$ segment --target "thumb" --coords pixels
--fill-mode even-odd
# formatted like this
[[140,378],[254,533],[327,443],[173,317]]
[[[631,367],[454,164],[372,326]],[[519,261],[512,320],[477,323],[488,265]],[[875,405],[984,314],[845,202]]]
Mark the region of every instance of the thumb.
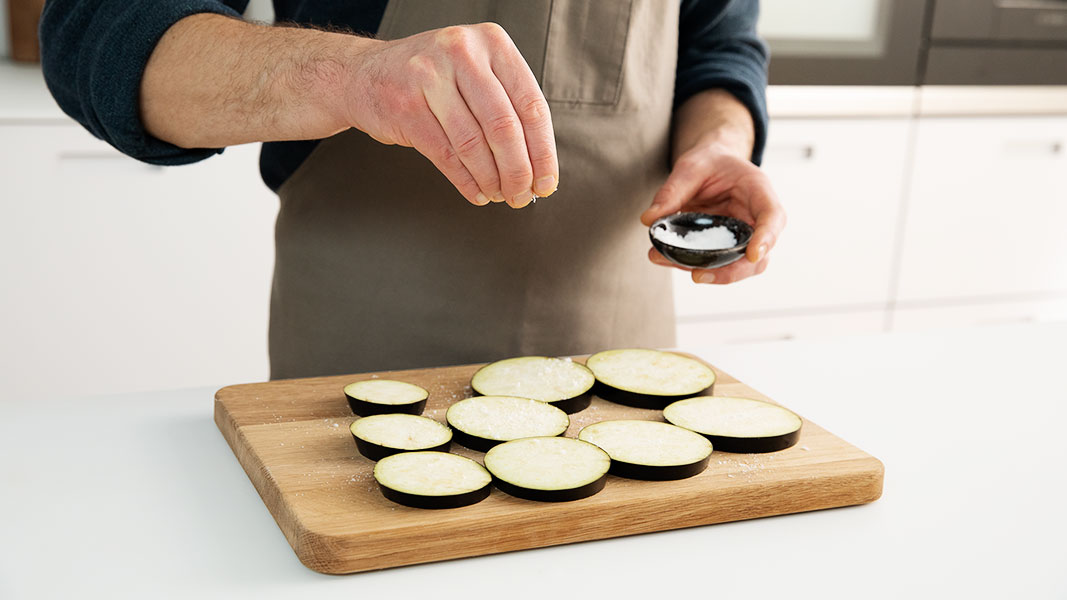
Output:
[[641,216],[641,222],[648,227],[656,220],[664,216],[681,210],[696,194],[706,179],[703,173],[703,169],[683,158],[678,161],[668,178],[655,195],[650,206]]

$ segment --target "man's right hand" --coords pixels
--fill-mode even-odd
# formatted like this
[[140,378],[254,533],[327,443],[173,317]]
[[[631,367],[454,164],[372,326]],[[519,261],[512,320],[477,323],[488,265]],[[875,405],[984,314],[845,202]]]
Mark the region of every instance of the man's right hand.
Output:
[[147,131],[156,137],[183,147],[218,147],[250,142],[324,138],[354,126],[383,143],[411,146],[431,160],[469,202],[480,205],[503,200],[517,209],[556,190],[559,172],[549,107],[528,65],[502,27],[491,23],[441,28],[390,42],[310,29],[262,26],[215,14],[197,14],[180,20],[167,31],[151,55],[141,83],[141,115]]
[[468,201],[480,206],[495,200],[521,209],[536,196],[547,196],[556,190],[559,170],[549,107],[530,69],[506,32],[497,24],[487,23],[434,30],[393,41],[377,42],[359,50],[345,95],[349,123],[383,143],[413,147],[432,161]]

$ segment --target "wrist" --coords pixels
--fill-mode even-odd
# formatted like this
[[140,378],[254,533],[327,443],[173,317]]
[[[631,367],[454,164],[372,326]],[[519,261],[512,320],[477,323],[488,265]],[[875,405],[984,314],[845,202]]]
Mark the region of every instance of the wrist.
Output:
[[346,34],[320,32],[322,38],[297,66],[298,73],[293,81],[293,97],[307,97],[315,106],[315,110],[333,134],[355,126],[358,121],[357,108],[365,105],[365,88],[359,84],[363,78],[361,70],[367,52],[382,41]]
[[677,109],[674,117],[673,158],[676,162],[682,154],[697,148],[728,154],[746,160],[750,160],[755,140],[754,124],[747,108],[731,94],[725,90],[713,89],[699,93],[690,98]]
[[699,136],[687,151],[694,151],[705,152],[715,155],[727,155],[736,157],[746,161],[750,159],[752,151],[752,141],[741,132],[721,129],[709,132]]

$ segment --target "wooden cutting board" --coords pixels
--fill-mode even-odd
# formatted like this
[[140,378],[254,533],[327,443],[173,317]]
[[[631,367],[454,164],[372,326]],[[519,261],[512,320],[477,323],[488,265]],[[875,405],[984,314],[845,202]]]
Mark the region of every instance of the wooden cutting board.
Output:
[[[216,423],[301,561],[316,572],[341,574],[420,563],[866,503],[881,496],[884,468],[880,461],[805,419],[799,444],[777,453],[744,455],[714,452],[706,472],[681,481],[634,481],[611,476],[602,492],[576,502],[542,503],[513,498],[496,489],[481,503],[456,509],[430,510],[403,507],[383,498],[372,475],[374,463],[359,455],[348,427],[355,420],[342,390],[347,383],[370,378],[396,379],[420,385],[430,392],[425,415],[443,422],[447,406],[472,394],[468,380],[481,365],[289,380],[230,386],[217,391],[215,406]],[[590,407],[573,415],[566,435],[574,437],[583,426],[602,420],[626,418],[662,420],[661,411],[631,408],[594,398]],[[718,369],[714,393],[770,400]],[[481,461],[483,454],[453,445],[453,452]]]

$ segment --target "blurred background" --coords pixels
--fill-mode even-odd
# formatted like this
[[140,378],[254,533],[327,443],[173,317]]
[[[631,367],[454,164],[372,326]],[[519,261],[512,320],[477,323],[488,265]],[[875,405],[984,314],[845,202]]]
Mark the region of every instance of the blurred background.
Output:
[[[853,336],[872,333],[1067,319],[1067,0],[763,0],[760,30],[772,48],[769,106],[772,122],[764,164],[791,218],[766,274],[729,287],[696,286],[680,271],[675,278],[679,347],[694,349],[707,344]],[[0,246],[0,351],[5,395],[98,394],[224,384],[267,379],[266,326],[273,254],[272,229],[278,201],[258,178],[258,146],[232,147],[219,157],[188,167],[161,169],[126,159],[59,112],[46,89],[36,59],[34,28],[42,0],[0,0]],[[271,21],[269,0],[252,0],[247,17]]]

